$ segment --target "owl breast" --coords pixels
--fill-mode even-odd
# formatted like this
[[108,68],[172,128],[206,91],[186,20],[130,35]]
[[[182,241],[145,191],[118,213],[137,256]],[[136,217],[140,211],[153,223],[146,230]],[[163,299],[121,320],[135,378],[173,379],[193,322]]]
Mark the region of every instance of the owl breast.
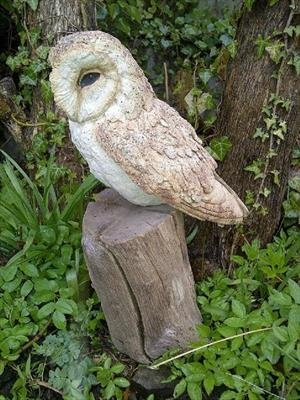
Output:
[[96,138],[95,129],[95,123],[90,122],[80,123],[69,121],[71,136],[73,142],[81,154],[88,163],[90,170],[94,176],[106,185],[116,190],[119,194],[132,203],[143,206],[157,205],[163,203],[162,200],[155,196],[146,193],[134,183],[120,166],[102,149],[101,144]]

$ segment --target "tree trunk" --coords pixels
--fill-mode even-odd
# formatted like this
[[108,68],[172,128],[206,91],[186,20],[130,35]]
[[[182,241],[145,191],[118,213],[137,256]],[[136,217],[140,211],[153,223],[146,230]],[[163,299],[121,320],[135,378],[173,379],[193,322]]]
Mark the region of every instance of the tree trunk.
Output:
[[100,299],[113,343],[121,352],[125,353],[138,362],[147,363],[163,354],[166,350],[176,347],[186,348],[189,343],[198,339],[196,327],[202,320],[197,306],[193,279],[187,253],[182,214],[166,205],[151,207],[141,207],[128,202],[112,189],[106,189],[97,196],[96,201],[88,205],[83,222],[83,247],[92,283]]
[[[264,246],[280,228],[282,202],[285,197],[291,162],[292,152],[299,134],[300,118],[300,99],[299,80],[294,67],[290,63],[292,53],[299,50],[299,38],[285,34],[273,37],[274,31],[283,32],[285,28],[299,24],[299,4],[293,11],[288,0],[282,0],[271,7],[266,0],[255,2],[251,11],[245,11],[239,22],[237,32],[237,54],[228,67],[223,99],[217,125],[217,136],[227,135],[232,143],[232,150],[218,169],[219,174],[239,195],[246,203],[252,196],[252,203],[249,207],[251,213],[243,228],[223,228],[205,222],[201,227],[198,237],[205,237],[206,243],[202,243],[202,257],[220,265],[227,266],[231,255],[242,244],[245,237],[250,240],[257,236]],[[286,55],[278,60],[275,53],[275,62],[271,59],[272,45],[277,40]],[[268,40],[268,48],[258,57],[258,46],[259,38]],[[269,135],[263,139],[253,137],[258,127]],[[286,121],[287,133],[277,131]],[[289,100],[292,105],[278,103],[279,98],[283,101]],[[262,113],[263,106],[269,107],[269,116],[266,109]],[[249,165],[253,172],[244,169]],[[276,122],[269,127],[275,117]],[[276,96],[270,101],[272,93]],[[278,135],[284,135],[282,141]]]
[[27,23],[29,27],[41,27],[45,39],[47,40],[51,37],[53,37],[55,42],[62,36],[72,32],[95,29],[96,23],[96,19],[95,0],[40,0],[36,11],[31,10],[28,14]]

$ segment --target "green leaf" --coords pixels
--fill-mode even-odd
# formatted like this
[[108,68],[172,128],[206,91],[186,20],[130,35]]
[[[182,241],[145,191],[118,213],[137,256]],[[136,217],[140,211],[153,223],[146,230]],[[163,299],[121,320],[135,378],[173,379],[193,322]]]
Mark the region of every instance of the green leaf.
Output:
[[37,267],[33,264],[28,262],[21,265],[20,264],[20,268],[24,274],[30,277],[34,278],[39,276],[39,273]]
[[225,157],[231,149],[232,145],[228,137],[226,136],[222,136],[224,137],[216,138],[212,139],[207,149],[214,158],[219,161],[223,161]]
[[118,377],[114,379],[113,382],[116,386],[123,388],[126,388],[130,386],[130,382],[126,379],[122,377]]
[[120,363],[117,363],[115,364],[110,368],[111,372],[115,374],[119,374],[123,372],[125,368],[125,365]]
[[284,56],[283,47],[284,49],[284,43],[280,42],[282,41],[276,40],[278,41],[273,42],[267,46],[266,46],[265,50],[267,51],[270,56],[271,60],[278,64],[280,61]]
[[113,20],[118,16],[120,12],[120,8],[118,4],[116,3],[111,3],[113,4],[108,4],[108,6],[107,6],[110,16]]
[[5,266],[0,268],[0,275],[5,282],[8,282],[13,280],[14,279],[18,269],[18,265],[16,264],[11,264],[13,265]]
[[273,327],[273,332],[275,337],[279,340],[285,342],[289,340],[289,337],[288,332],[286,327],[274,326]]
[[214,388],[215,384],[215,380],[214,375],[213,373],[209,371],[206,376],[203,382],[204,387],[208,395],[210,395],[212,392]]
[[175,386],[173,394],[174,398],[176,399],[182,395],[186,390],[187,384],[185,379],[183,379]]
[[244,0],[244,3],[246,7],[250,12],[251,10],[255,0]]
[[188,383],[187,386],[187,392],[189,396],[190,400],[202,400],[202,393],[201,388],[199,384],[200,383]]
[[57,311],[58,311],[64,314],[68,314],[72,315],[74,313],[72,301],[68,299],[59,299],[56,303],[55,307]]
[[289,278],[288,282],[290,294],[293,298],[295,300],[296,304],[300,304],[300,288],[299,284],[297,284],[294,280],[290,279]]
[[221,326],[217,328],[217,331],[224,337],[230,337],[236,334],[236,329],[233,328],[229,326]]
[[39,3],[39,0],[25,0],[26,2],[30,7],[33,11],[36,11]]
[[224,392],[223,392],[219,400],[236,400],[237,398],[237,392],[232,391],[228,390]]
[[114,396],[116,387],[112,381],[110,381],[106,387],[104,391],[104,395],[106,400],[108,400],[112,398]]
[[129,14],[131,18],[139,23],[141,23],[141,14],[140,10],[136,7],[132,5],[129,5],[127,8]]
[[33,284],[31,280],[29,280],[25,282],[22,286],[20,292],[21,296],[25,297],[30,293],[33,288],[34,285]]
[[199,76],[203,83],[206,85],[211,77],[212,77],[212,74],[210,70],[208,69],[204,69],[206,70],[202,70],[199,72]]
[[56,327],[57,328],[62,330],[66,329],[66,319],[65,315],[61,312],[59,311],[55,311],[53,314],[52,318],[53,322]]
[[240,318],[241,318],[245,317],[247,313],[246,314],[246,309],[244,305],[239,301],[235,299],[233,299],[232,302],[232,310],[235,315]]
[[43,306],[39,310],[37,314],[38,319],[43,319],[45,318],[54,312],[55,308],[55,303],[51,302],[49,303],[48,303]]
[[272,289],[271,293],[272,293],[269,298],[269,300],[270,304],[274,304],[280,306],[289,306],[292,304],[292,300],[290,296],[288,294],[280,292],[274,289]]
[[230,317],[225,320],[224,323],[225,324],[231,327],[237,328],[244,327],[245,325],[245,320],[241,318],[234,317]]

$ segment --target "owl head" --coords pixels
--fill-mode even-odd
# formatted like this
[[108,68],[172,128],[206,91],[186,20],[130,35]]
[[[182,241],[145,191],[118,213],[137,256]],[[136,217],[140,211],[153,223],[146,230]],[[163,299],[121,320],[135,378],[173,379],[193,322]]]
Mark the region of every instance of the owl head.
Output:
[[154,96],[153,91],[143,72],[126,48],[121,44],[119,40],[106,33],[98,31],[88,31],[72,34],[61,39],[51,51],[49,56],[49,60],[53,69],[50,75],[50,80],[54,94],[56,103],[67,115],[70,120],[79,123],[97,119],[102,115],[109,112],[111,118],[120,118],[135,119],[140,113],[143,108],[147,108]]

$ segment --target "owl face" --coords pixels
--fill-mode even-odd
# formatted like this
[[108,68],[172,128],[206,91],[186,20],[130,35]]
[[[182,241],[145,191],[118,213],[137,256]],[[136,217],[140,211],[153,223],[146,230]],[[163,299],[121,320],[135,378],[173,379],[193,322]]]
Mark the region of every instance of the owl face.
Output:
[[97,119],[108,111],[114,117],[119,119],[124,117],[130,119],[137,117],[141,109],[147,102],[147,97],[152,97],[152,90],[143,73],[126,48],[124,48],[118,40],[102,32],[82,32],[78,34],[73,34],[65,37],[50,53],[49,59],[53,68],[50,79],[54,94],[56,103],[67,115],[70,120],[80,123]]

